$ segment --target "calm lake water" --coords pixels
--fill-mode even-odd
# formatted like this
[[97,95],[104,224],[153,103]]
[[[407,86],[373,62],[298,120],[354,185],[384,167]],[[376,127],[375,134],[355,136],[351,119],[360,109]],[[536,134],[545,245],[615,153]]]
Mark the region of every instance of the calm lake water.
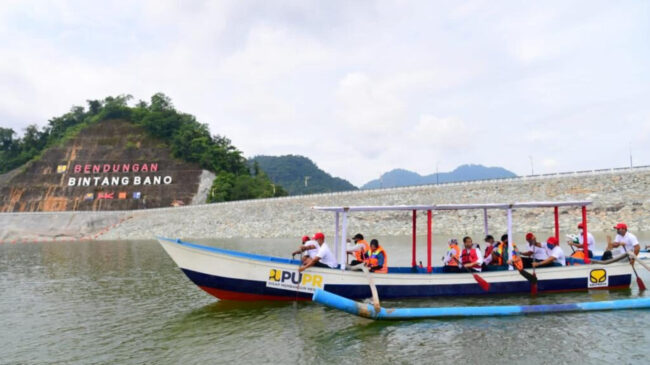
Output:
[[[644,310],[500,318],[376,322],[356,317],[311,303],[243,303],[219,301],[200,290],[186,278],[155,241],[116,241],[112,242],[68,242],[0,245],[0,364],[202,364],[225,363],[434,363],[648,363],[647,344],[650,340],[650,311]],[[386,307],[409,306],[441,306],[558,303],[639,297],[638,289],[633,285],[632,290],[544,295],[534,299],[524,296],[481,298],[388,301],[381,303]],[[297,245],[291,240],[239,240],[205,242],[216,246],[285,257]],[[409,237],[380,239],[387,245],[392,265],[410,264]],[[443,242],[436,240],[434,262],[439,264]],[[639,267],[642,277],[650,286],[650,276]],[[420,254],[425,252],[425,240],[420,240]]]

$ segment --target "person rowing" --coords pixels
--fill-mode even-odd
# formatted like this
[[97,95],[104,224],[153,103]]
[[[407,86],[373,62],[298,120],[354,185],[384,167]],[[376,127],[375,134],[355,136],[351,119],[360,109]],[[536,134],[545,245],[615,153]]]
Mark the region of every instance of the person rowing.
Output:
[[460,272],[460,249],[458,245],[457,239],[453,238],[448,241],[449,247],[443,259],[443,265],[442,271],[446,273],[456,273]]
[[302,243],[296,251],[292,252],[292,257],[298,254],[302,254],[302,263],[304,264],[307,258],[313,258],[318,251],[319,246],[316,241],[310,239],[310,237],[306,235],[302,237]]
[[495,241],[493,236],[491,235],[486,235],[486,236],[484,240],[486,243],[487,247],[486,247],[484,256],[483,261],[483,266],[486,266],[490,264],[492,260],[492,251],[499,245]]
[[352,266],[363,263],[364,261],[364,256],[370,248],[370,246],[361,233],[357,233],[352,239],[355,244],[347,249],[347,254],[351,254],[355,256],[351,263]]
[[318,232],[311,238],[316,241],[319,246],[317,253],[312,257],[308,258],[303,265],[299,268],[299,272],[302,272],[312,266],[326,268],[335,268],[338,266],[338,262],[325,241],[325,237],[323,233]]
[[[501,266],[505,265],[508,257],[508,236],[509,235],[505,234],[501,236],[501,241],[492,243],[493,248],[490,252],[490,256],[489,259],[485,259],[486,266]],[[489,237],[493,240],[492,236],[488,236]],[[487,236],[486,240],[487,242]]]
[[547,245],[548,257],[544,260],[540,262],[533,262],[532,265],[535,269],[537,267],[552,266],[566,266],[566,258],[563,249],[559,245],[559,240],[555,237],[552,236],[547,239],[546,244]]
[[[627,231],[627,225],[622,222],[617,224],[614,228],[617,232],[614,242],[611,242],[611,237],[607,235],[608,245],[608,249],[611,245],[613,257],[615,257],[628,252],[632,252],[636,255],[638,255],[641,247],[636,236],[633,234]],[[634,263],[634,259],[630,258],[630,263],[633,264]]]
[[[580,250],[584,250],[584,243],[583,245],[584,236],[583,223],[579,223],[578,226],[579,233],[578,231],[577,239],[572,241],[572,240],[567,241],[567,244],[572,247],[574,247]],[[587,232],[587,242],[588,254],[589,258],[593,258],[593,252],[595,249],[595,240],[593,236],[590,232]]]
[[528,247],[527,251],[519,253],[522,257],[523,268],[532,268],[532,262],[541,262],[547,259],[548,257],[547,249],[538,242],[535,236],[532,232],[526,233],[525,239],[528,243]]
[[467,269],[474,272],[481,272],[482,265],[483,261],[481,253],[480,248],[474,247],[473,242],[471,237],[467,236],[463,238],[464,248],[461,253],[461,264]]

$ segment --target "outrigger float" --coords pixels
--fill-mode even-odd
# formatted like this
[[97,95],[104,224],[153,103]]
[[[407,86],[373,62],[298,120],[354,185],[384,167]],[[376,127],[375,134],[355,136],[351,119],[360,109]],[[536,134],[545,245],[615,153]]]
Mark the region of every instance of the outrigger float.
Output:
[[[442,268],[432,266],[432,240],[433,212],[460,210],[483,210],[484,230],[488,235],[488,210],[502,210],[507,214],[507,236],[512,237],[512,214],[514,209],[553,208],[555,215],[555,236],[559,239],[558,207],[581,207],[585,243],[587,232],[587,206],[592,203],[588,201],[573,201],[568,202],[538,202],[499,204],[425,205],[326,207],[313,207],[320,211],[333,212],[335,217],[335,246],[339,269],[333,269],[313,267],[302,273],[297,272],[301,261],[253,254],[200,245],[175,239],[158,237],[161,246],[192,282],[213,296],[225,300],[311,300],[316,290],[321,289],[348,299],[360,299],[372,297],[368,279],[375,281],[377,293],[382,299],[423,298],[451,296],[529,293],[534,286],[538,292],[582,291],[590,289],[621,289],[630,287],[632,269],[627,260],[608,264],[593,262],[586,258],[583,265],[538,268],[533,281],[529,272],[519,272],[507,266],[497,271],[483,271],[479,277],[489,284],[489,288],[477,284],[476,274],[466,273],[442,273]],[[353,214],[375,211],[407,211],[412,213],[412,265],[408,267],[389,267],[388,272],[383,274],[354,271],[346,267],[346,242],[348,217]],[[416,223],[418,210],[426,212],[427,224],[427,266],[423,267],[416,266]],[[508,257],[512,258],[512,238],[508,246]]]
[[400,320],[442,318],[510,316],[542,314],[562,312],[579,312],[596,311],[642,309],[650,308],[650,297],[628,299],[560,304],[523,305],[465,307],[444,307],[400,308],[388,309],[367,303],[361,303],[318,289],[313,295],[313,301],[331,308],[339,310],[362,317],[375,320]]

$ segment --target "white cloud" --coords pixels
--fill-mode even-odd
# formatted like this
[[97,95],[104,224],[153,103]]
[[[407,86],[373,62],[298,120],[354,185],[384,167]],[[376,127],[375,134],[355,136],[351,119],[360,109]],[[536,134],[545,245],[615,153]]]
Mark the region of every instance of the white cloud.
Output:
[[[85,2],[64,1],[42,2],[8,1],[0,9],[0,125],[20,129],[31,123],[45,124],[46,120],[88,100],[126,92],[145,100],[158,90],[169,94],[178,109],[194,114],[216,133],[227,135],[246,155],[295,153],[306,155],[331,174],[344,177],[359,185],[393,168],[409,168],[423,174],[434,172],[437,161],[442,172],[463,163],[497,164],[523,174],[530,171],[529,155],[539,162],[536,172],[599,168],[624,165],[632,142],[636,165],[650,164],[650,108],[646,99],[650,92],[650,50],[644,37],[650,32],[647,3],[532,3],[475,1],[464,3],[408,3],[379,1],[330,3],[205,1]],[[615,150],[601,148],[613,140],[624,141]]]

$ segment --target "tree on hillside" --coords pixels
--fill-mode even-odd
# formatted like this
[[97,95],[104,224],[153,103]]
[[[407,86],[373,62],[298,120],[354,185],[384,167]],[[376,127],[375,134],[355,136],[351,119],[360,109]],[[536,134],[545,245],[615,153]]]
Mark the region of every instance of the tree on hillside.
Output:
[[102,100],[87,100],[88,109],[76,105],[66,114],[50,119],[47,125],[39,131],[36,125],[29,125],[21,139],[15,139],[13,129],[0,128],[0,173],[4,173],[33,159],[45,149],[56,144],[62,143],[76,135],[84,127],[110,119],[124,119],[143,127],[149,134],[164,141],[169,147],[174,157],[198,164],[203,168],[215,172],[217,176],[209,195],[209,202],[257,198],[286,195],[286,191],[273,185],[266,174],[249,172],[246,160],[228,138],[218,135],[211,135],[208,126],[197,121],[193,115],[179,112],[173,106],[171,99],[162,93],[152,95],[149,103],[140,100],[133,107],[128,104],[133,98],[129,95],[109,96]]

